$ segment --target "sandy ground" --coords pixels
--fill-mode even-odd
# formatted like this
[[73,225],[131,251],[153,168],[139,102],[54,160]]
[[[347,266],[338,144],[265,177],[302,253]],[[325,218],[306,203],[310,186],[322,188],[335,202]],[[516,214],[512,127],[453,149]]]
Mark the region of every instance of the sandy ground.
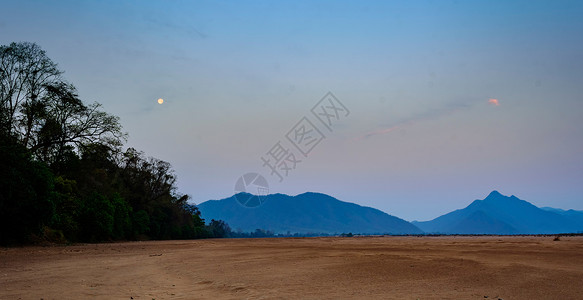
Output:
[[235,239],[211,240],[134,242],[45,247],[0,248],[0,299],[238,299],[346,299],[350,298],[407,299],[581,299],[583,295],[583,237],[561,237],[561,241],[553,241],[553,237],[364,237],[342,238],[319,238]]

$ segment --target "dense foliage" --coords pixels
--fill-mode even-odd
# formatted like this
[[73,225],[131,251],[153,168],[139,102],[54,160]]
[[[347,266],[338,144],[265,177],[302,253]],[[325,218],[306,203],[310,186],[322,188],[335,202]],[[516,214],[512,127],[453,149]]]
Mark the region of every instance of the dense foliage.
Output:
[[206,226],[196,207],[187,204],[188,196],[179,194],[176,189],[176,177],[169,163],[149,156],[132,148],[121,150],[126,137],[117,117],[103,111],[98,103],[86,105],[78,96],[74,86],[63,79],[62,73],[38,45],[31,43],[13,43],[7,46],[0,46],[0,244],[24,243],[37,240],[64,241],[98,241],[140,239],[176,239],[226,236],[222,223]]

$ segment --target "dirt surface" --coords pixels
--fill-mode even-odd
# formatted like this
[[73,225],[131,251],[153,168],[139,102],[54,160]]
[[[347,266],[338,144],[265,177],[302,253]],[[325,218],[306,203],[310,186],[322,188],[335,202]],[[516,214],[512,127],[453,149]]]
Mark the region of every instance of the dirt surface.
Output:
[[136,242],[44,247],[0,248],[0,299],[230,299],[345,299],[349,298],[410,299],[581,299],[583,292],[583,237],[561,237],[560,241],[553,241],[553,237],[459,237],[389,237],[240,239]]

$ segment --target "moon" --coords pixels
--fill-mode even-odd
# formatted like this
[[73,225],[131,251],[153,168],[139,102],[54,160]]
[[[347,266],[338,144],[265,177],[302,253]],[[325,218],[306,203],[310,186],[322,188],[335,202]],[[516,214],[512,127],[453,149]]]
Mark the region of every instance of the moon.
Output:
[[160,98],[157,100],[158,104],[163,104],[164,100],[161,98]]
[[500,104],[498,100],[498,99],[491,98],[487,101],[491,104],[495,106],[499,106]]

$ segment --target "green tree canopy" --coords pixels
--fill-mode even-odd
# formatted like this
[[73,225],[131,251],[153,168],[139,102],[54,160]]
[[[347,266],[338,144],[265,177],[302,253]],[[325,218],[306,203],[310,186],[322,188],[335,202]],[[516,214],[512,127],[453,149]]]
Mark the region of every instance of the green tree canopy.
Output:
[[[37,44],[24,42],[0,47],[0,244],[21,243],[40,238],[51,241],[67,240],[91,242],[113,240],[136,239],[202,238],[212,236],[197,208],[186,203],[190,196],[178,194],[176,186],[176,176],[169,162],[147,156],[131,147],[124,152],[120,150],[126,137],[118,118],[103,111],[98,103],[86,104],[80,99],[74,86],[63,79],[63,73]],[[223,235],[226,224],[214,222],[216,234]]]

